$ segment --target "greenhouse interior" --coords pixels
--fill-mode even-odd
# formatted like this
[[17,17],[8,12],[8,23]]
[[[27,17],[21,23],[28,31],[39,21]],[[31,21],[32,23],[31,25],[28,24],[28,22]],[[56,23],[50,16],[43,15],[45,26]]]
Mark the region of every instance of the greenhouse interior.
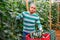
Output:
[[[60,40],[60,0],[0,0],[0,40]],[[22,16],[20,16],[19,14],[23,14],[23,15],[24,17],[25,18],[26,16],[26,19],[24,20],[23,18],[22,18],[23,20],[18,19],[20,18],[16,18],[18,15],[21,17],[22,17]],[[40,20],[37,22],[40,23],[35,25],[33,23],[34,22],[36,21],[32,21],[32,20],[36,20],[34,19],[38,20],[38,15]],[[26,26],[26,30],[28,30],[30,29],[30,32],[31,31],[29,34],[28,31],[24,32],[24,30],[23,32],[24,28]],[[39,24],[42,24],[40,25],[42,28],[43,29],[38,28]],[[33,16],[32,12],[33,14],[35,9],[36,11],[36,13],[35,11],[36,15],[34,14]],[[32,30],[34,28],[35,28],[36,31],[32,32]],[[24,27],[23,24],[24,26],[24,21],[27,23],[26,24]],[[31,25],[34,25],[34,26],[33,28]],[[28,12],[29,10],[29,12],[28,14],[27,10]],[[25,14],[22,13],[25,12],[27,13],[23,13]],[[32,14],[29,14],[30,12],[31,13]],[[28,20],[26,22],[25,20]],[[30,28],[31,26],[32,28],[31,29]],[[27,19],[28,17],[29,19]],[[29,20],[30,18],[31,20]],[[29,29],[27,29],[28,27]],[[28,16],[29,15],[29,18]]]

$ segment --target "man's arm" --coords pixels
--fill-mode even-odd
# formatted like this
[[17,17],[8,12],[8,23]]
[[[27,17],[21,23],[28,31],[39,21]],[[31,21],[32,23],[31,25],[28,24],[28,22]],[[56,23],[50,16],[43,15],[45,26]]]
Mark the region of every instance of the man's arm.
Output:
[[20,14],[19,14],[16,16],[16,20],[18,20],[22,18],[23,18],[23,13]]
[[40,22],[40,18],[38,17],[36,21],[36,22],[38,26],[39,30],[42,30],[42,26]]

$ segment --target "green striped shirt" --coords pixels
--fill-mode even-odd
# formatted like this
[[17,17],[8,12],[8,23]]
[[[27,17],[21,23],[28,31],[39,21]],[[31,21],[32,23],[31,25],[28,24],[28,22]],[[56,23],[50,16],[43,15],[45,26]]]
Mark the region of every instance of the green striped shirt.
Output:
[[40,20],[39,16],[35,13],[32,14],[31,15],[29,11],[27,11],[23,12],[23,13],[18,15],[16,18],[16,19],[20,19],[23,18],[23,31],[30,33],[30,32],[34,32],[35,30],[35,24],[39,25],[38,26],[38,28],[42,28],[42,25],[40,24]]

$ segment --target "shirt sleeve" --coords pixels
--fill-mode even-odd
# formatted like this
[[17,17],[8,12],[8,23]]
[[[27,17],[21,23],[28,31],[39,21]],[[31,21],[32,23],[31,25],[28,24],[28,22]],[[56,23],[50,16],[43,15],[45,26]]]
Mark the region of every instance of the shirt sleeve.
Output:
[[39,29],[42,29],[42,26],[40,22],[40,18],[38,17],[36,21],[36,25],[37,24]]
[[16,16],[16,20],[19,19],[23,18],[23,13],[25,12],[21,13]]

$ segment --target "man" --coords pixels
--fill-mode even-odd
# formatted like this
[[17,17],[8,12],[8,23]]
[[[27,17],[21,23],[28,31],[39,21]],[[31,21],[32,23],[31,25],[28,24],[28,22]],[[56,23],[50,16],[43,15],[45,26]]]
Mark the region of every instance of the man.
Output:
[[37,24],[40,31],[41,29],[42,31],[42,25],[40,23],[40,19],[38,15],[36,13],[36,6],[33,2],[30,6],[29,11],[23,12],[23,13],[18,15],[16,18],[16,19],[20,19],[23,18],[23,40],[27,40],[25,38],[27,34],[28,34],[35,31],[35,24]]

